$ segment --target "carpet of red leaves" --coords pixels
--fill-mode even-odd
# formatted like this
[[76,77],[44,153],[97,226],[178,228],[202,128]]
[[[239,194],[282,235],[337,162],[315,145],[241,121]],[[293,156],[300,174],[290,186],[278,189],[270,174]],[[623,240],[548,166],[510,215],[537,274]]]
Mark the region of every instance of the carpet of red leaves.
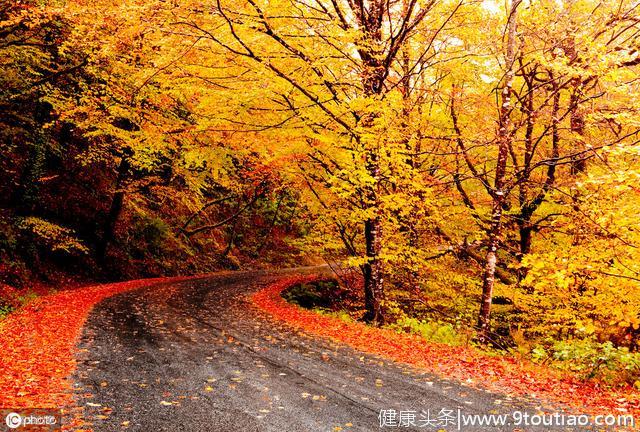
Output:
[[99,285],[62,291],[37,298],[10,315],[0,323],[0,407],[15,408],[63,408],[72,405],[73,397],[69,378],[75,368],[75,349],[84,323],[92,307],[101,300],[115,294],[148,286],[162,282],[171,282],[189,279],[184,277],[137,280],[119,283]]
[[473,347],[448,345],[429,342],[415,335],[401,334],[387,329],[371,327],[359,322],[347,322],[335,317],[319,314],[286,302],[280,295],[283,290],[295,284],[319,278],[311,276],[297,276],[281,280],[254,294],[251,299],[256,306],[274,317],[308,333],[344,343],[358,350],[426,370],[438,376],[455,379],[477,387],[500,393],[533,397],[550,403],[573,408],[577,413],[592,414],[633,414],[637,419],[640,414],[640,394],[629,386],[613,389],[595,381],[584,381],[512,356],[492,356]]

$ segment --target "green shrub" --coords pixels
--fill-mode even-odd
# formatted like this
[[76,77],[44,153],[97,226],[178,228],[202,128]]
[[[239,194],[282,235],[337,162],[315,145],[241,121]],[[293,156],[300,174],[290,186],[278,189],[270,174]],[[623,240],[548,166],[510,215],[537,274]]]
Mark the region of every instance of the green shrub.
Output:
[[0,305],[0,321],[1,321],[9,315],[14,309],[11,305]]
[[393,330],[407,332],[417,334],[430,341],[452,345],[464,345],[467,341],[466,337],[457,332],[453,324],[434,321],[419,320],[415,318],[405,317],[401,317],[394,323],[386,326]]
[[537,346],[532,349],[530,354],[531,358],[534,362],[546,362],[549,358],[547,351],[542,347],[541,346]]
[[135,235],[146,243],[150,247],[157,249],[161,249],[163,243],[169,234],[170,232],[170,228],[166,222],[159,218],[155,217],[143,217],[135,224],[134,229]]
[[600,343],[587,339],[577,340],[558,341],[546,350],[539,346],[532,350],[531,356],[534,361],[541,362],[549,362],[555,367],[575,373],[584,379],[598,378],[611,384],[626,383],[640,383],[640,353],[631,353],[627,347],[616,347],[610,342]]

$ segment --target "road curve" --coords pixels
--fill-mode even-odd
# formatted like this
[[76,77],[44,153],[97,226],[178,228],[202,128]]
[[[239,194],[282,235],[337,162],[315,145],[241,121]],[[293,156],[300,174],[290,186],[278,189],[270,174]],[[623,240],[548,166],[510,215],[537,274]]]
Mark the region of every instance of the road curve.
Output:
[[[447,409],[464,414],[510,413],[515,410],[531,409],[532,404],[481,391],[377,358],[327,340],[314,338],[273,320],[255,308],[248,299],[249,294],[285,276],[287,272],[256,272],[219,273],[180,283],[162,283],[143,289],[118,295],[103,301],[90,314],[79,345],[78,368],[74,378],[77,402],[85,408],[85,417],[96,431],[132,431],[295,432],[378,431],[399,429],[395,427],[380,428],[379,410],[403,411],[409,422],[415,416],[415,425],[402,430],[495,431],[534,430],[513,427],[460,427],[455,421],[446,421]],[[387,420],[394,422],[392,413]]]

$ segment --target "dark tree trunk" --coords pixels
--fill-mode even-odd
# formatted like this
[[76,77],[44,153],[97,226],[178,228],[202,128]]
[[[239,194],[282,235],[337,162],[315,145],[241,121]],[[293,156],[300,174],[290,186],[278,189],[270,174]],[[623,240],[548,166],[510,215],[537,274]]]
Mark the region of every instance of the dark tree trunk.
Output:
[[365,306],[366,312],[363,318],[365,321],[380,324],[384,321],[384,314],[382,308],[381,301],[384,295],[384,284],[382,263],[379,256],[381,247],[382,228],[380,219],[377,212],[379,205],[377,185],[379,178],[379,162],[374,151],[370,151],[367,155],[367,169],[372,177],[376,180],[376,185],[372,185],[368,186],[365,193],[368,204],[375,212],[375,216],[368,218],[364,224],[364,230],[365,250],[367,261],[363,267],[364,286],[365,298]]
[[115,189],[110,206],[103,228],[103,234],[96,251],[98,261],[103,264],[105,263],[109,246],[114,240],[117,223],[123,209],[125,194],[124,188],[130,167],[129,156],[123,156],[117,168],[117,176],[115,185]]
[[236,218],[232,224],[228,234],[228,239],[227,244],[221,255],[221,259],[226,259],[232,250],[237,236],[237,227],[239,219],[240,218]]
[[45,138],[42,132],[36,132],[33,142],[29,144],[29,158],[25,168],[20,179],[20,184],[13,195],[12,200],[19,215],[30,215],[34,213],[38,205],[39,201],[40,183],[39,178],[43,175],[46,156]]
[[[379,256],[381,247],[382,231],[382,224],[378,214],[379,210],[380,163],[377,149],[365,142],[366,169],[374,180],[374,184],[367,186],[363,193],[369,210],[374,210],[375,216],[369,218],[364,222],[366,255],[367,261],[363,267],[366,314],[362,317],[365,321],[380,324],[384,322],[384,315],[381,302],[384,297],[384,289],[383,266]],[[364,92],[367,97],[377,97],[382,93],[385,74],[385,69],[380,60],[378,49],[381,49],[383,8],[380,1],[373,3],[371,12],[360,18],[365,29],[366,47],[359,51],[364,67],[362,78]],[[365,129],[373,127],[376,114],[371,113],[364,116],[361,121]]]
[[379,253],[379,239],[380,221],[377,219],[370,219],[365,222],[365,232],[366,254],[368,261],[364,266],[364,278],[365,306],[366,312],[363,320],[380,324],[384,321],[384,316],[381,305],[381,300],[384,294],[383,287],[383,279],[381,265],[378,255]]
[[271,240],[271,235],[276,224],[277,224],[279,217],[280,209],[285,196],[285,193],[279,195],[275,210],[266,233],[264,234],[260,244],[256,249],[255,254],[256,259]]
[[[520,213],[518,218],[519,234],[520,238],[519,243],[520,249],[518,258],[521,259],[531,252],[533,234],[536,224],[531,222],[533,215],[544,201],[549,190],[553,187],[555,180],[556,167],[559,156],[559,145],[560,141],[559,126],[560,92],[556,80],[550,72],[553,95],[552,116],[552,158],[548,163],[546,178],[541,189],[533,199],[528,196],[531,171],[530,169],[533,152],[532,134],[533,130],[533,111],[532,96],[527,110],[529,122],[525,141],[526,153],[523,177],[520,188]],[[526,276],[526,269],[522,268],[518,273],[520,281]],[[533,84],[530,80],[529,93],[533,95]]]
[[529,221],[523,221],[520,226],[519,230],[520,240],[520,254],[523,256],[527,255],[531,251],[532,239],[532,228]]

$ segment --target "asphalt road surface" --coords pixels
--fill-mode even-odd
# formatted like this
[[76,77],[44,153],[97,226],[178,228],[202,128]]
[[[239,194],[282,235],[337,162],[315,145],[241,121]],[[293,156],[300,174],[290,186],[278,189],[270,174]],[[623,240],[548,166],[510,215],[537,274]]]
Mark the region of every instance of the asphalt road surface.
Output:
[[[536,412],[536,401],[517,400],[482,391],[356,351],[348,347],[300,333],[283,323],[275,321],[254,307],[248,298],[251,293],[284,276],[287,272],[238,272],[224,273],[179,283],[165,283],[115,296],[100,303],[90,314],[80,344],[80,357],[75,379],[77,402],[85,407],[85,417],[96,431],[144,431],[282,432],[415,430],[422,431],[566,430],[562,428],[463,426],[458,415],[511,413],[515,411]],[[393,426],[380,427],[381,410],[384,422]],[[413,426],[399,428],[401,422]]]

